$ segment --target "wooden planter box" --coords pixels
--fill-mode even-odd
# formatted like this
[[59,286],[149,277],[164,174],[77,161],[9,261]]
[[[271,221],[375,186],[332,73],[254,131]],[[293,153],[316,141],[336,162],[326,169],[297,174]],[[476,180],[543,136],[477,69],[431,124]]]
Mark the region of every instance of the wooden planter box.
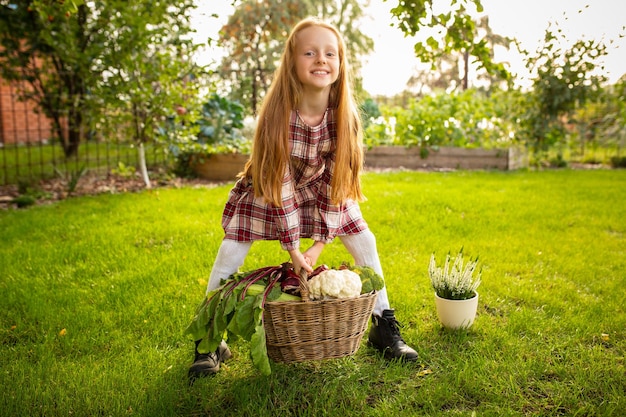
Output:
[[[409,170],[428,169],[464,169],[468,170],[487,169],[513,170],[529,166],[527,154],[521,150],[515,148],[491,150],[458,148],[440,148],[436,150],[430,150],[427,158],[420,157],[420,148],[408,148],[397,146],[380,146],[365,152],[365,167],[369,169],[405,169]],[[236,154],[214,154],[200,158],[192,162],[194,171],[201,178],[213,181],[233,181],[242,170],[250,155]]]
[[201,157],[191,163],[195,173],[201,178],[213,181],[231,181],[235,180],[238,174],[243,171],[245,165],[250,155],[246,155],[233,153],[234,154],[215,154]]
[[445,147],[434,150],[430,149],[426,158],[420,157],[420,148],[408,148],[397,146],[380,146],[367,151],[365,155],[365,168],[380,169],[389,168],[414,170],[423,169],[464,169],[468,170],[487,169],[513,170],[528,166],[527,154],[522,150],[515,148],[486,150],[482,149],[476,149]]

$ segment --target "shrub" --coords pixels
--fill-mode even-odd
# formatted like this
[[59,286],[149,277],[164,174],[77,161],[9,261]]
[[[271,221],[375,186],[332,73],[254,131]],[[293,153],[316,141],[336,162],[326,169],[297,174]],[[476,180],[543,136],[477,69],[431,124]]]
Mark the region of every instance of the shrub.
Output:
[[626,156],[615,156],[611,158],[611,166],[614,168],[626,168]]
[[410,147],[415,146],[424,147],[443,146],[495,148],[509,147],[513,141],[514,135],[513,124],[503,114],[495,99],[486,96],[474,90],[468,90],[461,93],[441,93],[410,102],[406,108],[398,108],[392,112],[396,119],[394,144]]

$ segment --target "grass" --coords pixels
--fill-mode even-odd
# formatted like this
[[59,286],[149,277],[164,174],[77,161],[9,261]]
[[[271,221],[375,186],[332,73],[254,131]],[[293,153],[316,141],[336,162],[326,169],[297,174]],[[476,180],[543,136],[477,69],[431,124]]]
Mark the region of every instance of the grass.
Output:
[[[77,155],[66,159],[60,144],[45,144],[39,143],[20,146],[9,145],[0,147],[0,185],[13,184],[20,182],[35,182],[41,179],[47,179],[63,175],[67,176],[76,175],[83,170],[108,172],[119,168],[120,164],[136,167],[138,159],[138,153],[136,147],[131,144],[92,142],[81,143]],[[147,165],[162,163],[165,157],[162,150],[148,143],[145,148]]]
[[[249,360],[246,342],[230,343],[235,355],[216,376],[187,385],[186,370],[192,358],[192,341],[182,333],[203,295],[212,262],[221,239],[220,216],[229,186],[206,189],[163,189],[134,194],[74,198],[46,206],[0,212],[0,301],[0,360],[0,415],[59,416],[127,415],[150,416],[291,416],[617,416],[626,408],[626,317],[624,306],[626,259],[626,170],[534,172],[381,173],[364,176],[364,188],[369,199],[361,208],[377,239],[391,301],[403,326],[403,336],[420,354],[419,364],[404,364],[386,361],[364,344],[354,357],[292,365],[274,364],[270,377],[260,376]],[[432,252],[442,257],[463,247],[467,256],[479,255],[483,270],[478,317],[469,331],[447,332],[438,324],[426,270]],[[288,259],[275,242],[257,242],[243,268],[253,268],[280,263]],[[324,250],[321,261],[332,265],[350,259],[339,241]]]

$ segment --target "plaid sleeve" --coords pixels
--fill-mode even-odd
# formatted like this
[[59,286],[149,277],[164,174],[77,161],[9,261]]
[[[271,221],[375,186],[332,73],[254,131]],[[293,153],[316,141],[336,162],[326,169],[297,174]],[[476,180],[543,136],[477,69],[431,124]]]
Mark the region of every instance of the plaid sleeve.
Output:
[[284,176],[282,190],[282,207],[272,207],[272,216],[275,220],[278,236],[281,246],[285,250],[299,249],[300,229],[299,224],[300,222],[297,202],[296,202],[294,185],[290,169],[288,168]]

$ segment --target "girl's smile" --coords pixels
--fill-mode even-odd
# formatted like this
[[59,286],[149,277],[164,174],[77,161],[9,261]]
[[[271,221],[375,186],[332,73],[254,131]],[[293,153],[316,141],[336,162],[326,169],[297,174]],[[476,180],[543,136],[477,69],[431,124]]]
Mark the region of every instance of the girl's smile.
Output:
[[338,79],[340,62],[338,41],[334,33],[330,30],[322,27],[312,26],[301,31],[297,36],[297,41],[295,63],[297,77],[303,85],[305,89],[325,90],[330,88],[330,85]]

